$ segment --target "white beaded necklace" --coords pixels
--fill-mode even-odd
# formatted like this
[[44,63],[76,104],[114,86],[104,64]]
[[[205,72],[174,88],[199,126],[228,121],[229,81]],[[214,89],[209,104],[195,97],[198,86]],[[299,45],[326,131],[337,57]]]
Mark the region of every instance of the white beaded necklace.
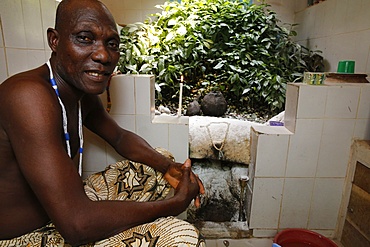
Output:
[[[46,63],[49,68],[50,76],[50,82],[55,91],[58,98],[58,100],[62,110],[63,120],[63,126],[66,143],[67,148],[67,152],[68,154],[70,158],[71,156],[70,137],[68,131],[68,122],[66,110],[64,105],[60,97],[60,96],[56,82],[54,78],[50,63],[50,61]],[[78,103],[79,107],[79,113],[78,111],[79,122],[79,130],[78,128],[79,134],[80,143],[79,154],[79,166],[78,170],[81,177],[82,173],[82,166],[83,146],[83,130],[82,119],[81,106],[81,102],[80,99]]]

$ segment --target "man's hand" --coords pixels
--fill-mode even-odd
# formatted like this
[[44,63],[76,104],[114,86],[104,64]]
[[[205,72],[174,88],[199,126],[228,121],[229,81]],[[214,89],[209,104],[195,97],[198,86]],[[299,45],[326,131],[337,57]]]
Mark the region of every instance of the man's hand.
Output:
[[[177,163],[173,163],[168,169],[164,176],[164,177],[169,183],[172,187],[176,189],[183,175],[184,168],[191,169],[191,163],[190,159],[188,159],[183,163],[185,164]],[[203,184],[197,175],[195,175],[191,170],[190,173],[190,179],[192,183],[197,182],[199,187],[199,192],[195,198],[194,204],[197,208],[200,207],[200,194],[204,194],[205,190]]]

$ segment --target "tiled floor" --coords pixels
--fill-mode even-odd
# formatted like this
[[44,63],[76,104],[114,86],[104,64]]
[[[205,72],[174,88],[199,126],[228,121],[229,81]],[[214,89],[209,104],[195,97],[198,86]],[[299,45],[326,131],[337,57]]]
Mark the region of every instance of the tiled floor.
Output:
[[[214,239],[206,240],[206,243],[207,247],[272,247],[272,243],[273,243],[272,239],[252,238],[250,239]],[[334,241],[338,246],[339,247],[343,247],[343,245],[338,241]]]
[[250,239],[219,239],[215,240],[211,239],[212,240],[206,240],[206,243],[207,247],[228,247],[226,246],[233,247],[271,247],[273,242],[272,239],[252,238]]

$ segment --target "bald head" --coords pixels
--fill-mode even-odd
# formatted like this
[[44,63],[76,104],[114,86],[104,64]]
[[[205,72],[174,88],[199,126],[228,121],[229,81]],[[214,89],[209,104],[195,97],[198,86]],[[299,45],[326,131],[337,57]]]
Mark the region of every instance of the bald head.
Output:
[[[53,72],[69,84],[85,93],[98,94],[103,92],[107,82],[119,59],[119,45],[120,39],[116,24],[111,14],[104,4],[97,0],[63,0],[59,5],[57,11],[55,29],[51,28],[48,29],[48,43],[52,52],[50,61],[53,68]],[[91,80],[92,72],[96,80]],[[96,83],[98,77],[100,82]]]
[[56,30],[61,30],[68,23],[72,23],[76,21],[81,13],[89,12],[93,15],[100,15],[104,18],[108,19],[113,23],[115,23],[114,19],[112,15],[106,6],[101,2],[97,0],[63,0],[58,6],[56,14],[55,27]]

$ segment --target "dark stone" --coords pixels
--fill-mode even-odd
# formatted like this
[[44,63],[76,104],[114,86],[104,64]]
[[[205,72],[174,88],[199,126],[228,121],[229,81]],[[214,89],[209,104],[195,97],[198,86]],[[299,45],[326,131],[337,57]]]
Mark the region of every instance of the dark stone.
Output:
[[222,198],[209,198],[208,202],[197,210],[195,212],[190,210],[188,212],[187,218],[190,222],[195,221],[202,221],[223,222],[228,222],[233,220],[233,216],[239,211],[239,206],[238,201],[234,200],[229,201]]
[[200,105],[197,100],[192,101],[194,102],[189,103],[189,104],[186,111],[186,116],[191,116],[200,115],[201,111],[201,109]]
[[209,116],[213,116],[217,117],[221,116],[225,114],[227,109],[227,103],[224,97],[221,92],[217,91],[213,91],[215,92],[211,92],[204,96],[201,103],[201,109],[204,115]]

